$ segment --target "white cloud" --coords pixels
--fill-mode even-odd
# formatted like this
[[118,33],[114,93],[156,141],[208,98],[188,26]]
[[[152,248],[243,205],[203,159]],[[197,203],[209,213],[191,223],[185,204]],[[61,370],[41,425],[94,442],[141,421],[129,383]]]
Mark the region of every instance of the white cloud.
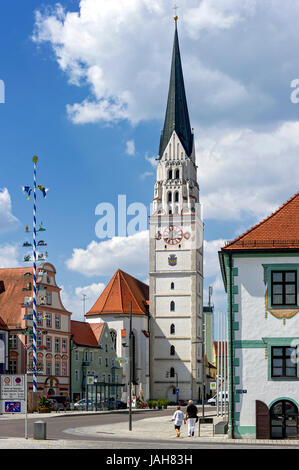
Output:
[[297,122],[285,122],[272,131],[257,132],[250,129],[206,129],[197,143],[197,159],[199,170],[199,179],[204,216],[208,219],[229,220],[241,220],[249,216],[254,220],[264,218],[298,191],[299,169],[298,165],[299,143],[299,121]]
[[126,142],[126,154],[131,155],[129,156],[134,156],[135,154],[135,144],[134,140],[130,140]]
[[150,157],[146,154],[145,156],[145,160],[149,162],[152,167],[155,168],[157,167],[157,162],[158,156],[154,156]]
[[12,207],[11,198],[7,188],[6,188],[1,189],[0,187],[0,232],[6,232],[16,228],[19,222],[17,218],[12,214]]
[[225,242],[224,240],[220,239],[218,240],[204,241],[204,248],[203,252],[204,262],[204,277],[207,278],[213,276],[215,276],[220,273],[219,261],[218,260],[218,251],[224,246]]
[[190,31],[190,34],[194,37],[198,37],[201,30],[208,29],[219,30],[232,28],[231,27],[235,24],[240,21],[249,14],[254,14],[256,1],[252,0],[240,2],[239,0],[229,0],[225,1],[221,0],[202,0],[198,6],[188,9],[185,14],[184,18]]
[[146,276],[148,272],[148,257],[149,235],[148,231],[143,231],[134,235],[126,237],[113,237],[112,239],[100,242],[93,241],[88,245],[86,249],[76,248],[73,250],[72,257],[66,262],[67,266],[70,270],[79,272],[87,276],[99,275],[100,276],[111,276],[119,268],[137,277]]
[[[47,43],[51,45],[59,66],[65,73],[69,82],[77,86],[87,86],[89,90],[81,103],[68,104],[67,111],[71,120],[78,124],[100,121],[105,122],[114,122],[125,119],[134,124],[145,119],[162,118],[161,103],[166,102],[171,57],[172,37],[174,28],[170,12],[170,6],[161,0],[97,0],[80,0],[78,11],[67,11],[60,5],[36,12],[33,40],[38,44]],[[260,22],[253,22],[256,13],[255,0],[202,0],[199,5],[198,0],[181,0],[180,5],[180,37],[184,47],[183,59],[185,72],[189,82],[188,95],[196,119],[213,112],[225,109],[231,111],[232,106],[247,106],[246,114],[250,114],[249,108],[255,111],[258,104],[259,112],[264,101],[268,105],[267,90],[251,83],[247,76],[236,77],[236,63],[240,71],[246,61],[246,51],[250,50],[251,42],[256,41],[256,35],[261,38],[265,31]],[[223,61],[211,54],[205,58],[206,49],[199,39],[199,32],[204,31],[209,44],[213,46],[222,45],[223,41],[212,34],[224,32],[233,36],[235,29],[241,26],[251,19],[254,29],[243,38],[241,55],[233,65],[232,70],[228,70]],[[268,1],[268,8],[260,12],[260,17],[269,22],[267,15],[275,14],[273,4]],[[255,47],[255,53],[259,55],[259,48]],[[285,27],[281,20],[280,31]],[[258,80],[257,73],[251,80]],[[235,36],[231,42],[236,43]]]
[[0,268],[9,268],[18,267],[20,266],[19,261],[19,251],[18,246],[11,244],[5,244],[0,246]]
[[93,284],[81,287],[77,287],[74,289],[70,288],[66,288],[62,285],[61,296],[62,302],[66,309],[72,312],[72,319],[83,321],[85,320],[83,309],[84,311],[84,305],[82,293],[86,295],[85,300],[85,313],[92,307],[104,289],[106,284],[101,283],[93,283]]
[[219,261],[218,256],[218,251],[224,246],[225,242],[222,238],[217,240],[204,241],[204,276],[205,280],[204,297],[204,304],[207,305],[209,296],[208,293],[208,286],[212,286],[213,288],[212,302],[217,310],[226,311],[227,305],[227,301],[221,274]]
[[142,180],[143,180],[148,177],[153,175],[153,172],[145,172],[141,174],[140,177]]

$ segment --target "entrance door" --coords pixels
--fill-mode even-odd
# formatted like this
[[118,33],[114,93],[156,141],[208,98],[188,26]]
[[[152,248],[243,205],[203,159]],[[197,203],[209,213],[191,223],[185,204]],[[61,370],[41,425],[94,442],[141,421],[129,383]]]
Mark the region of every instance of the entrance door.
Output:
[[271,438],[278,439],[296,439],[298,434],[297,419],[298,421],[298,410],[296,406],[291,402],[287,400],[282,400],[277,402],[272,406],[270,411],[271,415]]

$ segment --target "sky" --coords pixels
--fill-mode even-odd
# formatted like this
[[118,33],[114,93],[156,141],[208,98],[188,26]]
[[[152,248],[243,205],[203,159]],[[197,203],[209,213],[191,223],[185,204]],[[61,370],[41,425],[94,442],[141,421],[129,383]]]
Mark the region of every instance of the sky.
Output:
[[[152,199],[160,134],[165,115],[174,29],[173,2],[162,0],[65,0],[58,2],[31,0],[13,0],[0,3],[0,132],[1,156],[0,179],[0,267],[23,266],[25,226],[32,224],[32,198],[27,201],[21,189],[22,185],[32,185],[33,175],[32,156],[38,155],[38,183],[50,188],[45,199],[38,193],[37,220],[47,228],[43,238],[48,244],[49,261],[55,265],[65,307],[72,311],[75,319],[84,320],[82,294],[86,294],[86,311],[91,307],[118,267],[148,283],[148,226],[141,226],[135,234],[123,228],[119,231],[118,204],[127,206],[127,225],[133,218],[137,202],[148,210]],[[209,285],[213,285],[213,300],[216,311],[226,311],[226,302],[218,261],[218,251],[225,241],[233,239],[270,214],[298,191],[299,169],[299,104],[296,89],[299,85],[298,27],[299,0],[179,0],[178,4],[178,31],[191,125],[194,129],[199,184],[204,223],[204,250],[205,302]],[[99,239],[97,225],[103,214],[103,204],[115,211],[116,229],[111,238]]]

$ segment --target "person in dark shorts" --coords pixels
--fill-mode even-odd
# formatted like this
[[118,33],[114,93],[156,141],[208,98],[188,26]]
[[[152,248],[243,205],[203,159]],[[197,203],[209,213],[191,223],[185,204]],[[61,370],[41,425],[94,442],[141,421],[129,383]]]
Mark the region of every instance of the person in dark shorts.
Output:
[[188,425],[188,437],[194,436],[194,432],[196,420],[198,412],[198,410],[196,406],[194,405],[192,400],[189,400],[187,408],[184,422],[186,423],[187,421]]
[[184,419],[184,413],[181,411],[180,406],[177,406],[177,408],[175,412],[171,421],[174,421],[175,430],[176,430],[177,437],[180,437],[180,429]]

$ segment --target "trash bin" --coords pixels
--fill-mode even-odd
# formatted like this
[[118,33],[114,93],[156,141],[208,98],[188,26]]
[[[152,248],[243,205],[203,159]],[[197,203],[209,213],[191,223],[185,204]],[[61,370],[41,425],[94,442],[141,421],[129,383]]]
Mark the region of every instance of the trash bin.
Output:
[[34,433],[33,438],[39,440],[45,440],[47,439],[46,434],[46,423],[42,421],[38,421],[34,423]]

